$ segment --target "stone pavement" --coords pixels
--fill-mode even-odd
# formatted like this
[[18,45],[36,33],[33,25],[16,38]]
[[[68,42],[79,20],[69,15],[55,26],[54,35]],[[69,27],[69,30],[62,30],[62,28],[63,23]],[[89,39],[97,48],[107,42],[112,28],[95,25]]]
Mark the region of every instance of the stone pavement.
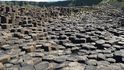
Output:
[[0,70],[124,70],[124,18],[124,14],[120,11],[110,6],[92,7],[77,7],[73,8],[66,7],[62,7],[40,8],[29,8],[19,7],[17,8],[13,6],[7,6],[1,5],[0,8],[0,41]]

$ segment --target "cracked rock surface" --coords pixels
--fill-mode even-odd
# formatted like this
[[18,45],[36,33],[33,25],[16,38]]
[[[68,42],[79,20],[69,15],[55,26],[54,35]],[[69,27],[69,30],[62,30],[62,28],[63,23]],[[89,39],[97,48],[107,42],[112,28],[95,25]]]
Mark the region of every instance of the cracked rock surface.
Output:
[[104,5],[91,7],[60,7],[38,8],[29,8],[19,7],[17,8],[13,6],[12,7],[1,5],[0,6],[0,70],[124,70],[124,26],[123,28],[124,22],[124,15],[121,10],[119,10],[109,5],[105,6]]

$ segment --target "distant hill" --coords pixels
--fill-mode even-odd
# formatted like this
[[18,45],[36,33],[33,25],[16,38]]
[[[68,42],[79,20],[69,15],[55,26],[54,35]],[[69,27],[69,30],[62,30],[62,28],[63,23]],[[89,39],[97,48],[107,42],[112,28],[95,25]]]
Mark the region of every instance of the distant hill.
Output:
[[1,1],[0,4],[12,5],[23,6],[37,6],[42,7],[47,6],[45,7],[54,6],[90,6],[99,4],[102,0],[66,0],[66,1],[52,2],[33,2],[19,1]]
[[112,5],[113,6],[117,8],[119,8],[123,10],[124,12],[124,0],[104,0],[100,3],[105,2]]
[[110,4],[114,6],[115,7],[119,8],[123,8],[124,6],[124,0],[104,0],[102,1]]
[[88,6],[97,5],[103,3],[108,3],[112,5],[117,8],[122,8],[123,11],[124,9],[124,0],[66,0],[66,1],[52,2],[32,2],[26,1],[28,2],[24,1],[0,1],[0,6],[1,4],[10,5],[20,6],[31,7],[36,7],[34,6],[41,7],[46,7],[57,6],[61,6],[65,7],[72,6],[70,7],[75,6]]

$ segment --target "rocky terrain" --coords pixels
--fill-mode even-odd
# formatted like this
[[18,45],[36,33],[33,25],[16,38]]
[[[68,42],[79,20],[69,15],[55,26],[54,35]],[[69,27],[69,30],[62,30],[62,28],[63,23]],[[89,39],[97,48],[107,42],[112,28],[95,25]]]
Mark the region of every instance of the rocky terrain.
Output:
[[124,70],[124,15],[121,10],[119,10],[107,4],[105,5],[90,7],[59,7],[37,8],[26,8],[22,7],[8,6],[0,5],[0,59],[0,70]]

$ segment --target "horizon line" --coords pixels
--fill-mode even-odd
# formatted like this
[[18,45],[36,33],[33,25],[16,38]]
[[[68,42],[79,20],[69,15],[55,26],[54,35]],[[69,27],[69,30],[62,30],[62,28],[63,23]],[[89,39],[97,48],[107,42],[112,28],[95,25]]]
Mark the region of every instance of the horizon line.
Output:
[[9,1],[18,1],[31,2],[56,2],[63,1],[67,1],[65,0],[49,0],[51,1],[45,0],[0,0],[0,2],[4,1],[2,2]]

